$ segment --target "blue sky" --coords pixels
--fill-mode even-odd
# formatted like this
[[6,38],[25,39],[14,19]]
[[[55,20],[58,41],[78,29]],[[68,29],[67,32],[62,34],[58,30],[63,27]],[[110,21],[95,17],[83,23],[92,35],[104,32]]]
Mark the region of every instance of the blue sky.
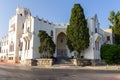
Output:
[[47,20],[51,21],[55,23],[69,23],[70,16],[71,14],[71,10],[74,4],[76,3],[80,3],[84,10],[84,11],[86,18],[89,17],[91,17],[95,15],[93,14],[97,14],[99,20],[100,26],[103,29],[107,28],[109,25],[110,24],[108,20],[109,14],[111,10],[117,11],[120,10],[120,0],[0,0],[0,11],[1,9],[0,14],[0,39],[1,41],[1,37],[5,35],[7,32],[8,34],[9,20],[14,14],[15,16],[15,11],[17,6],[28,8],[30,9],[33,16],[40,16],[38,17],[43,18]]

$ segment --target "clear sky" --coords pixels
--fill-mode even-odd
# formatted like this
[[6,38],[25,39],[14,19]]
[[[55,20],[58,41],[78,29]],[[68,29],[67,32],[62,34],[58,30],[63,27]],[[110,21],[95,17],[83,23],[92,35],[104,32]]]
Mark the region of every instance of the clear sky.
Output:
[[108,27],[110,23],[109,23],[108,19],[110,11],[112,10],[116,11],[120,10],[120,0],[0,0],[0,39],[1,41],[2,36],[6,35],[8,32],[9,23],[9,19],[14,15],[15,15],[16,7],[18,6],[28,8],[30,9],[33,16],[40,16],[38,17],[43,18],[47,20],[51,21],[55,23],[69,23],[69,21],[71,13],[71,9],[75,3],[80,3],[84,10],[85,16],[86,18],[94,16],[94,14],[97,14],[100,25],[101,28],[104,29]]

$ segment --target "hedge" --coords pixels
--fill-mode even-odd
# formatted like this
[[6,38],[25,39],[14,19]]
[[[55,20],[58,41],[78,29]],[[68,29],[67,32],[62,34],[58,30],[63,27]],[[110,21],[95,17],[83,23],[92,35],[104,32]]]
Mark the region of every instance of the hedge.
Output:
[[107,64],[120,64],[120,45],[104,44],[106,45],[102,45],[100,50],[101,54],[101,58],[103,61],[104,59]]

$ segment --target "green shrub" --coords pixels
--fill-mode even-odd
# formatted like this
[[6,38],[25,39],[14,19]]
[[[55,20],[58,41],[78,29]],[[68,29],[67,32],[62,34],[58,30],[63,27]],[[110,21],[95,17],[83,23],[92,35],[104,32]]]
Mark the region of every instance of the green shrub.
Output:
[[107,64],[119,64],[120,60],[120,45],[117,45],[105,44],[106,45],[102,45],[101,48],[100,53],[101,51],[101,59],[105,60]]

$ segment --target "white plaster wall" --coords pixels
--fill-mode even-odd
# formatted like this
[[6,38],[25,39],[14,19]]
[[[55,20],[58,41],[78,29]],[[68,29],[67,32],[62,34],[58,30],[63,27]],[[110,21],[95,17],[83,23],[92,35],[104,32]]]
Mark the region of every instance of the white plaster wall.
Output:
[[[13,41],[14,45],[14,49],[16,46],[15,47],[16,39],[16,28],[17,24],[16,26],[17,22],[17,16],[16,15],[12,17],[9,21],[9,29],[10,31],[11,26],[14,24],[15,24],[15,28],[14,31],[11,32],[9,31],[8,36],[8,46],[11,46],[10,45],[11,41]],[[11,47],[9,47],[8,50],[8,56],[10,56],[12,54],[14,57],[15,55],[15,51],[11,52],[9,52],[11,50],[9,48]]]
[[38,17],[34,17],[34,22],[33,20],[34,23],[33,28],[34,26],[33,31],[34,31],[33,40],[33,47],[34,45],[33,50],[33,59],[40,58],[40,53],[38,52],[38,48],[40,45],[40,41],[38,37],[39,30],[44,30],[45,31],[50,35],[51,30],[53,30],[53,34],[54,32],[54,24],[51,24],[51,25],[46,21],[45,21],[41,19],[40,21]]
[[89,32],[90,36],[95,33],[95,32],[94,19],[92,18],[88,18],[87,21],[87,25],[89,29]]
[[[95,43],[95,41],[99,35],[101,38],[102,34],[101,36],[102,32],[100,35],[99,28],[99,24],[96,14],[94,17],[90,18],[87,19],[87,25],[89,29],[90,41],[90,43],[88,49],[84,50],[84,58],[89,59],[100,59],[100,55],[99,57],[100,53],[100,51],[99,50],[101,49],[98,50],[96,50]],[[99,48],[100,48],[101,44],[101,40],[99,43]],[[97,33],[95,33],[95,27],[97,29]]]
[[94,59],[101,59],[100,56],[100,51],[98,50],[94,50]]
[[[9,54],[13,54],[14,57],[17,62],[19,58],[19,41],[22,36],[23,31],[22,27],[23,29],[23,25],[25,20],[25,16],[23,15],[24,13],[24,8],[22,9],[17,8],[16,11],[16,15],[11,18],[9,22],[9,34],[8,32],[9,39],[8,44],[9,46],[12,40],[14,44],[14,51],[13,52],[9,52]],[[15,29],[12,31],[10,31],[11,27],[14,23],[15,25]],[[22,15],[23,16],[20,15],[21,13]],[[8,49],[9,51],[9,48]]]
[[[34,20],[32,16],[29,16],[29,19],[26,19],[24,24],[24,28],[22,36],[23,47],[21,59],[22,61],[28,59],[33,59],[33,42],[34,28]],[[30,41],[29,50],[25,49],[26,42],[26,38],[25,40],[23,36],[24,36],[25,34],[27,38],[28,36]],[[29,26],[30,31],[27,31],[27,29]],[[27,34],[28,34],[30,35],[26,35]]]
[[112,29],[108,29],[110,28],[106,29],[105,28],[104,33],[105,41],[107,41],[107,36],[110,36],[110,41],[106,42],[108,44],[113,44],[113,38],[112,33]]
[[94,50],[93,52],[94,45],[94,41],[93,36],[95,32],[94,29],[95,31],[94,27],[95,29],[94,22],[94,18],[88,18],[87,21],[87,25],[89,29],[90,40],[89,47],[82,52],[85,59],[94,59]]
[[83,51],[83,55],[85,59],[94,59],[94,53],[93,48],[94,47],[90,46],[88,48]]
[[4,56],[5,57],[7,58],[6,55],[8,54],[4,53],[0,53],[0,60],[5,60]]
[[1,53],[8,53],[8,35],[7,35],[2,38],[0,48],[1,46]]
[[19,57],[19,43],[21,36],[22,38],[23,30],[23,25],[25,21],[25,16],[23,16],[17,15],[17,22],[16,33],[16,37],[15,50],[15,56],[18,58],[16,58],[18,61]]

